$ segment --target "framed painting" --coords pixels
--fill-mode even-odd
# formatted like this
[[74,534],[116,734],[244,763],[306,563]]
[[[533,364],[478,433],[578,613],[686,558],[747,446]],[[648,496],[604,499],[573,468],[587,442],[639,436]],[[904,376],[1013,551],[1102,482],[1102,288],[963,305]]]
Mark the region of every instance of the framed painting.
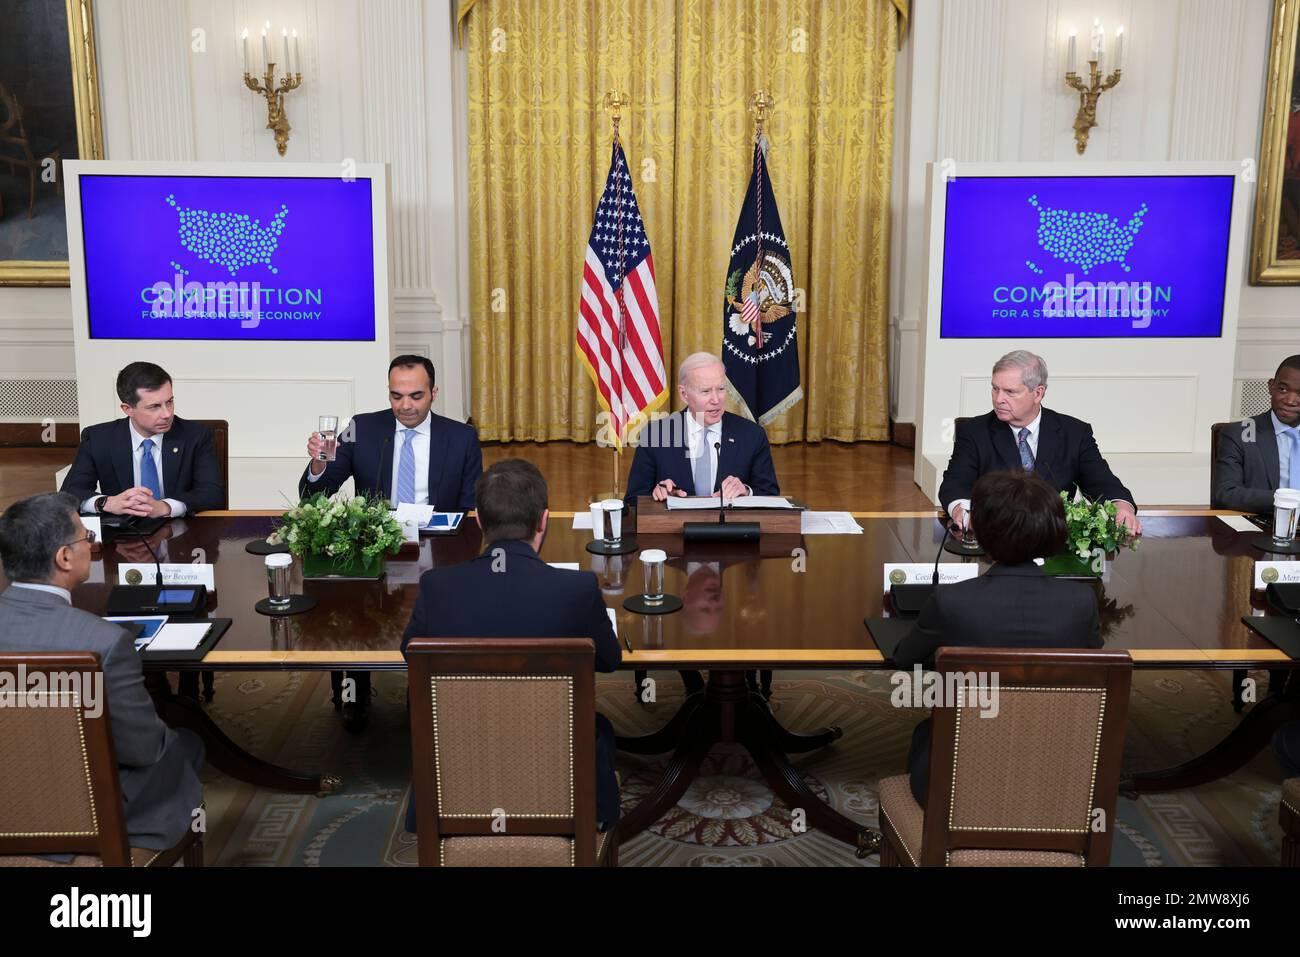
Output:
[[1300,82],[1300,64],[1297,60],[1297,26],[1300,21],[1298,0],[1274,0],[1274,6],[1260,150],[1260,158],[1251,246],[1250,283],[1261,285],[1300,284]]
[[69,282],[62,167],[64,159],[103,159],[92,0],[67,0],[62,4],[41,0],[0,0],[0,132],[0,285],[67,286]]

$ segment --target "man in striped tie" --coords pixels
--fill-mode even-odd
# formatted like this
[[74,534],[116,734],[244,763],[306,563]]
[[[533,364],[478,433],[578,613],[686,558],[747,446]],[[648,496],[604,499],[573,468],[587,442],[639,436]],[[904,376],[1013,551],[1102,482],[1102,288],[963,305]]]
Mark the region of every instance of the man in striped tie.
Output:
[[[338,437],[335,460],[330,463],[319,458],[324,446],[319,433],[311,434],[306,447],[311,460],[300,481],[300,495],[306,497],[322,492],[331,496],[351,477],[357,493],[386,498],[392,503],[429,505],[441,511],[467,511],[475,507],[474,487],[482,473],[482,457],[477,435],[471,426],[431,412],[437,393],[434,365],[426,356],[401,355],[391,361],[388,379],[390,409],[356,415]],[[349,688],[341,671],[332,674],[335,707],[343,712],[344,728],[357,733],[368,724],[369,673],[348,673],[355,683]]]
[[1047,385],[1046,361],[1029,351],[1017,350],[1004,355],[993,366],[991,384],[993,409],[985,415],[957,421],[953,451],[938,493],[944,509],[960,527],[970,506],[970,495],[976,481],[988,471],[1010,469],[1033,471],[1059,490],[1074,495],[1077,490],[1091,500],[1114,501],[1117,522],[1139,535],[1142,531],[1132,493],[1116,478],[1099,451],[1090,424],[1041,406]]

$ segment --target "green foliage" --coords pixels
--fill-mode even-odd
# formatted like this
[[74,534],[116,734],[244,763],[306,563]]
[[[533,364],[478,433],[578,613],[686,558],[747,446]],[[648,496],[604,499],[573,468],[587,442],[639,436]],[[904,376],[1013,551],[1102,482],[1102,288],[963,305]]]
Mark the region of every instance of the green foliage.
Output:
[[389,512],[387,502],[382,499],[357,496],[346,498],[339,494],[329,497],[319,493],[283,514],[268,541],[272,544],[287,544],[293,555],[329,556],[335,565],[344,565],[363,560],[368,561],[383,553],[396,553],[404,542],[402,527]]
[[1112,554],[1120,547],[1137,548],[1137,542],[1128,529],[1116,522],[1116,508],[1113,502],[1090,502],[1085,497],[1073,502],[1065,491],[1060,493],[1065,510],[1068,530],[1067,549],[1085,559],[1090,557],[1094,549],[1100,549],[1106,554]]

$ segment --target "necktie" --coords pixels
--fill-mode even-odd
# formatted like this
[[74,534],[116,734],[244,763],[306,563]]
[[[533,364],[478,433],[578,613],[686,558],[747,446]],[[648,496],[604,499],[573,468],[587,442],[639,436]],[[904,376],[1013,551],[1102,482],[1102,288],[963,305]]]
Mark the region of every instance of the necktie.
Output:
[[161,484],[153,454],[154,443],[152,439],[145,439],[141,444],[142,457],[140,470],[141,484],[150,490],[155,500],[162,500]]
[[1300,427],[1293,427],[1286,430],[1291,440],[1289,459],[1289,469],[1287,479],[1287,487],[1294,488],[1300,480]]
[[1028,438],[1030,434],[1028,427],[1019,429],[1018,436],[1019,440],[1018,445],[1019,454],[1022,467],[1027,471],[1034,471],[1034,455],[1028,444]]
[[700,431],[696,459],[694,465],[694,475],[695,495],[706,496],[712,494],[710,451],[711,452],[710,433],[706,428]]
[[404,443],[400,451],[396,501],[411,504],[416,504],[415,499],[415,466],[413,440],[417,433],[415,429],[403,429]]

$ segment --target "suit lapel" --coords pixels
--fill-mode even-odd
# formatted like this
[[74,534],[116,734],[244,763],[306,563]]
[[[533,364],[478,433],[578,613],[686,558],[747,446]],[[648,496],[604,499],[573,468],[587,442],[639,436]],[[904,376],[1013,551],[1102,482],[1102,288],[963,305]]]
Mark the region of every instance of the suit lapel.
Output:
[[[1051,484],[1056,485],[1055,479],[1048,476],[1055,476],[1059,470],[1056,466],[1058,456],[1065,446],[1061,438],[1061,427],[1059,419],[1050,410],[1042,409],[1038,440],[1038,446],[1035,461],[1035,471],[1040,471],[1040,463],[1044,467],[1041,471],[1047,472],[1043,477]],[[1017,463],[1020,455],[1017,448]]]
[[[1262,414],[1257,420],[1256,439],[1255,444],[1262,459],[1270,490],[1277,490],[1280,486],[1280,461],[1277,438],[1274,428],[1271,412]],[[1300,476],[1291,476],[1290,480],[1294,484]]]
[[1009,426],[997,419],[996,414],[991,414],[989,424],[992,446],[1006,469],[1015,469],[1021,466],[1018,450]]
[[[114,430],[112,439],[111,460],[122,492],[135,486],[133,462],[134,440],[128,418],[119,419],[119,424]],[[107,493],[107,489],[101,487],[101,491]]]
[[167,434],[155,438],[159,445],[163,469],[163,496],[174,497],[179,488],[180,465],[185,449],[181,419],[174,420],[172,428]]
[[428,500],[430,505],[436,506],[439,486],[442,470],[447,457],[446,448],[448,440],[447,430],[440,428],[440,417],[431,413],[430,426],[428,464]]

